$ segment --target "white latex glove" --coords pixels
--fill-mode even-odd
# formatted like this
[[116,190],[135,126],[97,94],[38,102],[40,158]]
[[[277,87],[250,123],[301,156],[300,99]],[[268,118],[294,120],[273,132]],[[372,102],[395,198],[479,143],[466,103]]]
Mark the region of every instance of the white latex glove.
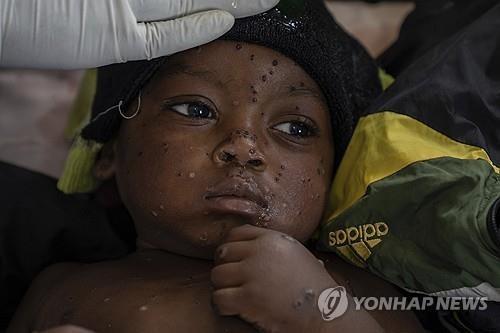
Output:
[[149,59],[178,52],[214,40],[229,30],[234,22],[234,17],[250,16],[272,8],[280,0],[0,0],[0,67],[31,68],[74,69],[94,67],[131,60]]

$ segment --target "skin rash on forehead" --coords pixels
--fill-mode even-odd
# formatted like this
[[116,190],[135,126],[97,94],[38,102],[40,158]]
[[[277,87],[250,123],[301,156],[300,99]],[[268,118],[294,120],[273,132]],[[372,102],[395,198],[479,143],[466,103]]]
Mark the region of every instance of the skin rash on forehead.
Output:
[[201,258],[211,258],[215,248],[231,228],[247,223],[280,231],[303,241],[307,240],[317,227],[325,206],[332,175],[333,157],[333,141],[328,109],[320,89],[301,67],[288,58],[271,49],[251,44],[226,41],[216,41],[205,46],[171,56],[143,90],[140,112],[135,118],[123,121],[118,135],[101,156],[96,168],[102,170],[101,178],[115,177],[122,200],[133,217],[138,234],[138,245]]

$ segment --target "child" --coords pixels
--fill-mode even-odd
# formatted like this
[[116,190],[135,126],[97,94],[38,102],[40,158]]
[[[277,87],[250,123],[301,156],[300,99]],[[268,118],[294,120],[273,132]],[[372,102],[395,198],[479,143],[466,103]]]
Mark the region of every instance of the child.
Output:
[[133,219],[137,232],[137,251],[123,259],[87,265],[71,263],[52,266],[35,280],[10,327],[10,332],[26,332],[66,324],[74,324],[100,332],[251,332],[255,331],[276,332],[381,331],[418,331],[419,327],[411,313],[373,313],[374,318],[367,313],[349,308],[346,314],[334,321],[324,321],[316,305],[319,294],[326,288],[344,284],[352,295],[393,295],[398,294],[379,280],[334,260],[327,263],[327,270],[301,243],[311,238],[323,214],[332,177],[349,139],[359,111],[380,92],[376,68],[363,50],[336,25],[320,0],[314,1],[283,1],[279,7],[259,16],[241,20],[223,39],[202,47],[148,62],[137,62],[110,66],[100,69],[91,122],[85,127],[70,160],[69,169],[75,174],[61,182],[65,190],[81,190],[87,169],[81,155],[98,153],[92,167],[95,180],[115,181],[120,197]]

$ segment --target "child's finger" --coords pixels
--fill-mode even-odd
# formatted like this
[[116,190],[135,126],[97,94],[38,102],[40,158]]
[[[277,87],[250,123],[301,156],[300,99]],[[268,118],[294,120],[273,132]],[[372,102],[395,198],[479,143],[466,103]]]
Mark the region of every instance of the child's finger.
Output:
[[217,266],[212,269],[210,278],[213,285],[215,289],[221,289],[242,286],[245,282],[245,274],[243,274],[242,269],[243,268],[241,263],[229,263]]
[[233,242],[225,243],[221,245],[215,250],[214,261],[215,265],[220,265],[226,263],[234,262],[238,262],[248,257],[251,253],[251,249],[249,245],[248,241],[237,241]]
[[241,311],[241,307],[245,304],[245,300],[243,296],[243,289],[240,287],[233,288],[220,289],[213,292],[212,297],[212,301],[218,313],[225,316],[238,315]]
[[231,242],[240,241],[253,240],[267,232],[267,229],[262,228],[247,224],[236,227],[230,230],[224,242],[226,243]]

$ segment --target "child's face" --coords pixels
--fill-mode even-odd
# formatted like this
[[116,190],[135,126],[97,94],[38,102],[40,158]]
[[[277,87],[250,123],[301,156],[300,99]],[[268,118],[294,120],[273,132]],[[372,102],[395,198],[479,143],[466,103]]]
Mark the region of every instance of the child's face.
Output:
[[[115,176],[122,199],[134,219],[140,244],[191,256],[210,258],[213,250],[232,227],[248,223],[284,232],[302,241],[309,238],[319,223],[325,204],[332,175],[333,155],[333,142],[328,110],[321,91],[314,81],[294,62],[269,48],[250,44],[224,41],[217,41],[201,48],[188,51],[172,56],[142,93],[141,112],[131,120],[124,120],[109,158],[103,157],[96,167],[108,167]],[[136,105],[131,105],[129,112],[135,111]]]

